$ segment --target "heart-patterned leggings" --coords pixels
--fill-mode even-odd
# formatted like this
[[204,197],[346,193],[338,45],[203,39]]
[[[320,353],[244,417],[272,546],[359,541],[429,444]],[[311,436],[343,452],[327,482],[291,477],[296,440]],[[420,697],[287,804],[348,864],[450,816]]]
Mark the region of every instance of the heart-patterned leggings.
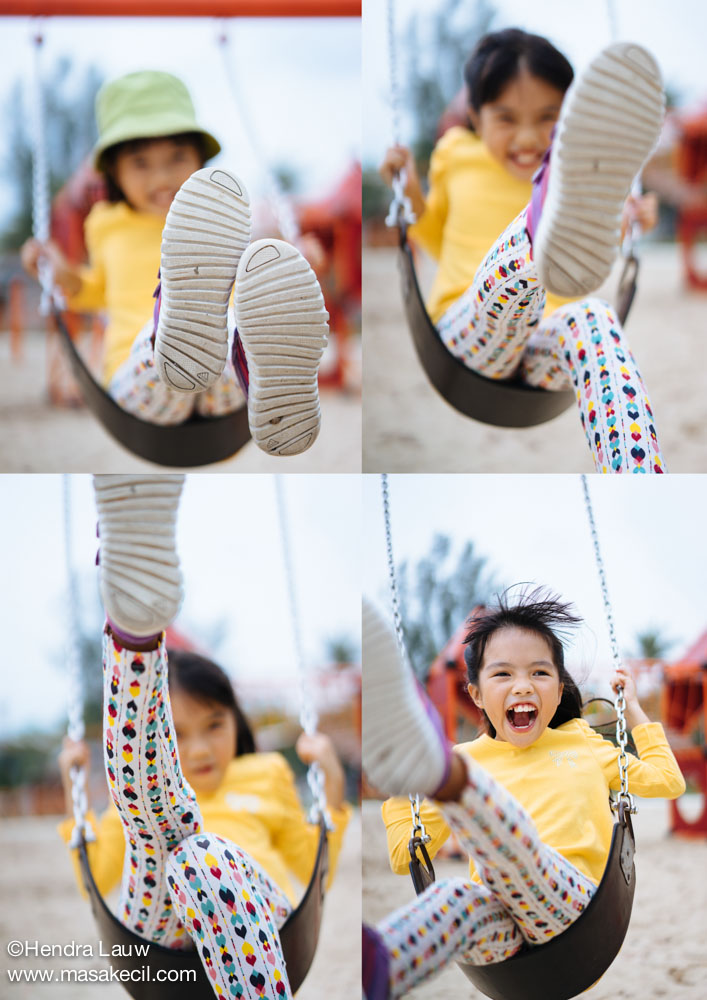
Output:
[[232,843],[204,830],[198,804],[180,769],[167,686],[167,655],[162,641],[155,651],[138,653],[120,647],[106,627],[104,638],[104,758],[110,792],[124,826],[126,851],[118,912],[119,920],[140,936],[170,947],[190,947],[194,942],[217,997],[290,999],[292,995],[287,976],[278,931],[291,911],[289,900],[250,856]]
[[391,914],[376,927],[390,956],[390,999],[395,1000],[451,962],[458,961],[479,965],[501,962],[517,953],[524,940],[537,945],[562,932],[580,916],[596,889],[594,883],[551,847],[543,843],[530,816],[511,794],[480,767],[466,760],[469,780],[458,802],[436,802],[463,849],[472,857],[483,885],[457,877],[437,880],[418,897]]
[[598,473],[663,473],[667,471],[658,443],[649,396],[614,309],[601,299],[589,298],[562,306],[547,318],[542,318],[546,296],[537,276],[523,210],[501,235],[477,271],[472,285],[448,308],[436,326],[447,349],[469,367],[491,378],[504,379],[517,374],[528,384],[548,390],[574,388],[582,424]]

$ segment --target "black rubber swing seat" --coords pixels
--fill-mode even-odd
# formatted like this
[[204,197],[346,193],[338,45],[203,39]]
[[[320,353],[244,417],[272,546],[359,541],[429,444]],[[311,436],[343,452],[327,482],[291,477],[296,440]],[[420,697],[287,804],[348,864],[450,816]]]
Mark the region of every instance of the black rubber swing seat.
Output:
[[[124,988],[134,1000],[213,1000],[214,992],[196,949],[176,950],[151,942],[129,930],[109,909],[96,886],[90,867],[84,839],[78,847],[81,871],[104,951],[111,954],[108,960],[112,969],[125,972]],[[320,819],[317,853],[310,881],[300,902],[279,931],[290,986],[295,993],[302,985],[314,958],[320,929],[328,868],[328,844],[325,821]],[[150,946],[147,955],[136,954],[135,945]]]
[[145,421],[121,408],[93,377],[78,351],[58,310],[54,310],[53,314],[63,345],[67,352],[74,376],[80,388],[87,406],[111,436],[133,454],[159,465],[180,468],[201,466],[229,459],[251,439],[246,406],[226,415],[215,417],[193,416],[183,423],[176,425],[159,425]]
[[[412,250],[407,237],[407,225],[401,220],[398,224],[399,238],[398,263],[405,314],[418,358],[431,384],[447,402],[463,415],[490,425],[513,428],[534,426],[552,420],[575,403],[574,390],[550,391],[529,386],[518,379],[491,379],[472,370],[447,350],[427,312],[417,278]],[[632,255],[628,260],[620,284],[617,314],[621,323],[625,323],[635,292],[638,262]]]
[[[629,814],[621,801],[618,818],[613,829],[610,850],[605,870],[598,888],[581,916],[563,932],[542,945],[525,945],[518,954],[502,962],[486,966],[459,963],[460,968],[477,989],[493,1000],[570,1000],[582,993],[598,981],[615,959],[623,943],[629,925],[635,889],[635,870],[634,865],[635,841]],[[411,873],[418,894],[434,881],[434,873],[430,874],[421,864],[414,853],[411,840]]]

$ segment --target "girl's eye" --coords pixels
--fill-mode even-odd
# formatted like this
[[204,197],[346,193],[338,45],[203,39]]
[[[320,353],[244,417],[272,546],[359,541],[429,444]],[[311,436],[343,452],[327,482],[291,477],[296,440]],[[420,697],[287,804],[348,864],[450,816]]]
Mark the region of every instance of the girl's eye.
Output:
[[221,728],[223,722],[219,721],[214,721],[210,724],[209,729],[212,730]]

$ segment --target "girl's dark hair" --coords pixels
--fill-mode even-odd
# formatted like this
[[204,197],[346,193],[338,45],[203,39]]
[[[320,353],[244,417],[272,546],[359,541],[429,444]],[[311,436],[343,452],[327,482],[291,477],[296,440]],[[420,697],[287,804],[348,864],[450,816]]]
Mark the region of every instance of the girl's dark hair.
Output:
[[516,78],[522,68],[526,68],[531,75],[539,78],[555,87],[563,93],[567,90],[573,78],[573,70],[567,59],[544,37],[527,33],[515,27],[484,35],[476,45],[464,68],[464,77],[468,92],[468,103],[477,113],[484,104],[495,101],[509,82]]
[[257,752],[251,727],[238,702],[230,680],[224,671],[213,661],[194,652],[183,650],[172,650],[168,652],[169,672],[169,683],[172,688],[177,687],[188,695],[202,702],[214,702],[229,709],[235,717],[237,734],[234,757]]
[[[551,650],[552,660],[558,671],[560,683],[564,685],[561,701],[549,725],[552,729],[582,715],[582,699],[579,689],[565,667],[563,642],[567,640],[574,628],[582,622],[570,603],[564,603],[555,595],[543,588],[521,591],[514,603],[510,604],[509,591],[497,596],[495,605],[482,610],[468,622],[469,628],[464,640],[467,646],[464,655],[469,683],[479,687],[479,675],[487,643],[493,634],[505,628],[516,628],[535,633],[546,640]],[[488,733],[493,739],[497,731],[484,711]]]
[[105,176],[106,186],[106,198],[110,203],[127,202],[127,198],[115,179],[115,168],[118,156],[122,151],[134,153],[144,148],[157,139],[162,138],[168,139],[181,146],[191,146],[197,152],[202,167],[206,161],[206,139],[200,132],[187,132],[161,137],[150,137],[127,140],[108,147],[103,153],[101,169]]

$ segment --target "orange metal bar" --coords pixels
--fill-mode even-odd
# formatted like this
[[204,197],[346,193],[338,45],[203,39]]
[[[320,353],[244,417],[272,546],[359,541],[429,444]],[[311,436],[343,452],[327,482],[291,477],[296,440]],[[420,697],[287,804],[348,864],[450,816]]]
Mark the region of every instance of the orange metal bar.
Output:
[[200,3],[195,0],[1,0],[0,13],[4,16],[20,15],[27,16],[115,16],[137,17],[141,16],[192,17],[361,17],[361,0],[204,0]]

